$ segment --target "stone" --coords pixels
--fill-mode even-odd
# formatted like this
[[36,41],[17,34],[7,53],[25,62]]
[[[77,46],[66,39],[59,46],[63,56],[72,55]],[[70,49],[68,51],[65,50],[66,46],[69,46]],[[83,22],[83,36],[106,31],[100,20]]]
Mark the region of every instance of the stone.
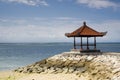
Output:
[[63,71],[63,69],[59,68],[57,68],[55,69],[57,73],[62,73]]
[[50,67],[50,69],[48,69],[48,73],[54,73],[55,72],[55,68],[54,67]]
[[76,60],[74,60],[70,62],[72,63],[70,64],[76,64],[80,61]]
[[120,68],[116,68],[118,69],[114,69],[113,72],[112,70],[113,74],[120,72]]
[[90,79],[86,79],[86,77],[82,75],[78,76],[80,77],[80,80],[92,80]]
[[57,60],[55,64],[54,65],[54,66],[59,67],[65,66],[64,65],[64,61],[58,60]]
[[44,69],[40,67],[39,66],[37,73],[40,73],[44,71]]
[[50,73],[54,73],[52,74],[61,73],[73,73],[79,76],[80,77],[84,78],[84,80],[120,80],[120,55],[116,54],[99,54],[98,56],[96,52],[96,55],[81,54],[75,53],[69,53],[69,52],[66,54],[67,53],[63,54],[59,54],[44,60],[34,63],[34,64],[19,68],[13,71],[16,71],[14,72],[27,73],[41,73],[39,74],[45,73],[43,74]]
[[33,70],[31,69],[26,73],[33,73]]
[[70,60],[66,60],[64,63],[64,66],[69,66],[71,62]]
[[63,73],[68,73],[68,69],[69,70],[67,67],[64,67],[63,69],[62,67]]
[[110,80],[120,80],[120,76],[115,76]]
[[19,68],[14,71],[19,72],[21,72],[19,73],[23,72],[24,68]]
[[69,73],[73,73],[75,69],[75,67],[69,67],[68,70]]
[[42,60],[38,62],[34,63],[36,64],[40,64],[38,65],[45,64],[46,64],[46,59]]
[[94,59],[94,57],[93,56],[89,56],[85,59],[88,61],[90,61]]
[[41,68],[44,70],[47,70],[49,68],[45,66]]
[[80,71],[78,72],[82,73],[86,71],[86,68],[84,67],[79,67],[81,68],[76,68],[76,71]]
[[79,61],[78,63],[73,66],[80,67],[84,67],[85,66],[85,62],[83,62]]
[[55,61],[56,60],[52,60],[51,59],[47,60],[47,63],[45,64],[53,65]]

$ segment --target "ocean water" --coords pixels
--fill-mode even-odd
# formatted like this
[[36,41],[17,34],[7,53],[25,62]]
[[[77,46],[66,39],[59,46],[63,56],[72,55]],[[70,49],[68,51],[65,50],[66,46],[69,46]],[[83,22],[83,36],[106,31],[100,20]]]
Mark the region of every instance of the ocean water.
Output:
[[[35,62],[39,61],[43,59],[54,55],[57,54],[64,52],[71,51],[69,50],[73,48],[73,44],[71,43],[0,43],[0,71],[5,70],[11,70],[15,69],[19,67],[25,66],[29,64],[31,64]],[[98,43],[97,45],[97,49],[99,49],[104,52],[120,52],[120,43]]]

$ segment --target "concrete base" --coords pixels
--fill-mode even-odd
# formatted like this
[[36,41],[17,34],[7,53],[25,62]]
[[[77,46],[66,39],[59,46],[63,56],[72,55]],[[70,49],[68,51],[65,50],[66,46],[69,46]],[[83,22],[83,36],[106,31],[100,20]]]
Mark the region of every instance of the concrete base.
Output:
[[71,52],[80,52],[80,49],[71,49]]
[[71,49],[71,52],[75,52],[86,53],[96,52],[100,52],[100,50],[93,50],[95,49],[91,50],[85,50],[75,49]]
[[87,52],[85,53],[94,52],[100,52],[100,50],[80,50],[80,52]]

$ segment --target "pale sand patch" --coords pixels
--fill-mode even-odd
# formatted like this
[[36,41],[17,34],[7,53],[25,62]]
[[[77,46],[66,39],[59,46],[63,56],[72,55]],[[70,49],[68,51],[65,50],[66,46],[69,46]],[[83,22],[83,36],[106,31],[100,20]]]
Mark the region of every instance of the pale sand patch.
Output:
[[29,74],[18,73],[11,71],[0,71],[0,80],[17,80],[22,77],[27,76]]
[[18,73],[10,71],[3,71],[1,72],[0,73],[0,80],[85,80],[83,79],[82,79],[76,75],[74,74],[66,74],[62,73],[56,74],[35,74],[37,73],[32,74],[28,74]]
[[80,78],[78,77],[74,74],[66,74],[60,73],[58,74],[32,74],[26,77],[24,77],[18,80],[78,80]]

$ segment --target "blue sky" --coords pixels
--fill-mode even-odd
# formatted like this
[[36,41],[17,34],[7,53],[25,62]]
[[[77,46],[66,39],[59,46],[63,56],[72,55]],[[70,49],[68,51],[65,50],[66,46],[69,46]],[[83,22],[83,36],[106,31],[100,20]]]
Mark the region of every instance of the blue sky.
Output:
[[70,32],[78,28],[83,25],[83,21],[86,21],[88,26],[97,30],[98,31],[108,31],[108,33],[105,37],[101,38],[98,38],[98,42],[120,42],[120,36],[119,38],[120,28],[120,1],[118,0],[0,0],[0,42],[63,42],[72,41],[72,38],[67,38],[63,35],[67,32]]

